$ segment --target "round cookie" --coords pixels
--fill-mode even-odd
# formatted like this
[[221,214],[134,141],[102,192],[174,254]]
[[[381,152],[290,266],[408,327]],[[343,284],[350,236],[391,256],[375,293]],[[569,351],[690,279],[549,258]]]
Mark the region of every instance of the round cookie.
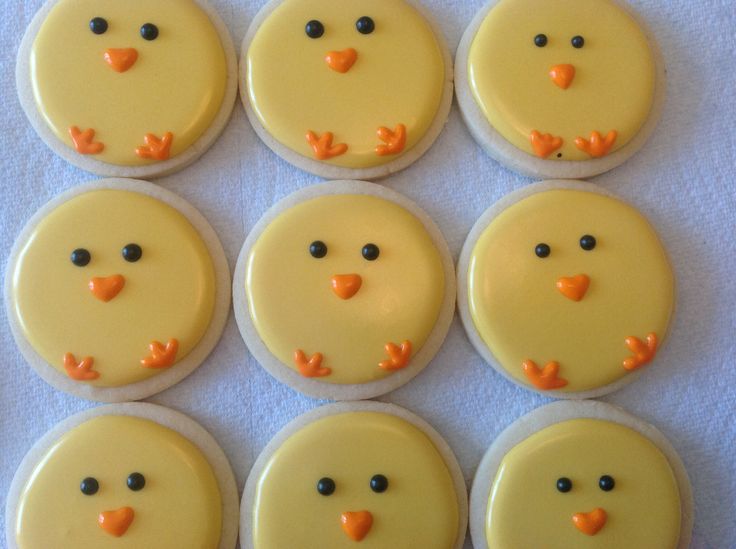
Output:
[[541,547],[559,549],[572,547],[646,549],[685,549],[689,546],[693,522],[693,504],[690,483],[684,467],[674,448],[656,428],[614,406],[596,401],[555,402],[537,409],[508,427],[493,443],[478,467],[470,495],[470,531],[475,549],[495,549],[513,547]]
[[558,398],[589,398],[609,393],[636,379],[643,367],[654,359],[669,330],[675,302],[675,280],[667,255],[653,227],[637,210],[590,183],[566,181],[550,181],[531,185],[506,196],[483,214],[472,229],[464,245],[458,265],[458,308],[467,333],[476,350],[498,371],[513,382],[546,395]]
[[453,73],[451,56],[440,30],[426,11],[415,0],[270,0],[256,16],[247,33],[243,44],[240,65],[241,97],[252,125],[265,144],[286,161],[306,171],[331,179],[376,179],[401,170],[420,158],[432,145],[446,123],[453,96]]
[[87,549],[156,547],[160,549],[190,547],[214,549],[233,549],[236,544],[238,525],[238,490],[228,460],[214,438],[198,424],[183,414],[153,404],[127,403],[92,408],[62,421],[36,443],[23,459],[10,486],[5,517],[6,544],[9,549],[42,549],[65,546]]
[[653,131],[661,114],[665,95],[665,71],[662,57],[652,33],[622,0],[491,0],[475,17],[464,34],[457,51],[455,75],[459,107],[472,135],[491,156],[511,169],[532,177],[574,179],[597,175],[620,165],[640,149]]
[[367,401],[326,405],[296,418],[276,435],[259,456],[246,482],[241,509],[240,541],[242,549],[273,549],[298,546],[302,549],[352,548],[359,541],[361,547],[405,549],[420,547],[424,549],[460,549],[464,543],[467,524],[467,495],[463,476],[452,450],[437,432],[422,419],[395,405]]
[[20,101],[34,129],[53,151],[74,165],[101,176],[151,178],[173,173],[195,161],[213,144],[228,122],[237,94],[237,61],[234,47],[225,24],[206,0],[130,0],[122,3],[115,0],[49,0],[32,20],[19,49],[16,76]]
[[283,199],[265,214],[248,236],[239,257],[234,276],[233,295],[235,314],[241,333],[252,354],[270,374],[295,389],[313,397],[346,400],[369,398],[391,391],[412,379],[430,362],[444,340],[452,320],[455,300],[454,264],[441,232],[425,212],[405,197],[380,185],[357,181],[336,181],[306,188]]
[[167,388],[185,378],[204,361],[219,339],[230,309],[230,274],[224,252],[214,230],[199,212],[179,197],[155,185],[135,180],[108,179],[78,186],[49,201],[29,220],[11,251],[5,281],[5,299],[8,318],[17,344],[28,362],[44,380],[63,391],[92,400],[111,402],[142,399]]

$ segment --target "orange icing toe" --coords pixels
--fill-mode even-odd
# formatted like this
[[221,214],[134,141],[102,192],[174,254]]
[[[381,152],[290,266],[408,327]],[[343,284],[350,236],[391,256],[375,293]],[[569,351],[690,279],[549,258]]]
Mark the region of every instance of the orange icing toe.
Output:
[[608,154],[615,143],[618,134],[616,130],[611,130],[604,139],[599,132],[595,131],[591,133],[589,141],[581,137],[577,137],[575,140],[575,144],[577,148],[585,152],[595,158],[602,157]]
[[409,364],[412,350],[412,345],[410,341],[406,340],[399,346],[391,342],[387,343],[384,348],[389,357],[390,358],[379,363],[379,367],[385,370],[393,371],[402,369]]
[[401,153],[404,149],[406,144],[406,126],[399,123],[393,131],[385,127],[379,127],[377,131],[378,138],[386,144],[381,144],[375,147],[375,151],[378,156],[383,156],[397,154]]
[[299,349],[294,352],[294,361],[300,374],[305,377],[309,378],[316,377],[324,377],[331,374],[331,368],[321,367],[323,356],[321,353],[316,353],[308,359],[302,350]]
[[151,354],[147,357],[141,360],[141,365],[146,368],[159,369],[167,368],[171,366],[175,363],[178,350],[178,341],[171,338],[165,346],[161,342],[154,341],[149,344]]
[[541,134],[539,131],[535,130],[530,133],[530,142],[535,155],[541,158],[546,158],[551,154],[561,148],[563,144],[563,139],[560,137],[554,136],[550,134]]
[[308,131],[305,138],[313,150],[315,158],[322,160],[326,160],[344,154],[348,149],[347,144],[341,143],[334,145],[332,144],[334,137],[331,132],[326,132],[319,137],[312,131]]
[[527,360],[522,363],[524,372],[532,385],[541,390],[550,390],[562,388],[568,384],[567,380],[558,376],[559,368],[559,363],[553,361],[546,364],[543,369],[538,366],[531,360]]
[[635,355],[627,358],[623,361],[623,366],[626,370],[631,371],[635,370],[647,364],[653,360],[656,354],[658,345],[658,340],[655,333],[651,333],[646,336],[646,344],[638,338],[633,336],[625,338],[625,342],[630,351]]
[[72,353],[66,353],[63,360],[66,373],[72,379],[79,381],[90,381],[99,378],[100,373],[92,369],[95,360],[91,357],[86,357],[80,362],[78,362]]
[[69,127],[69,133],[74,145],[75,150],[79,153],[85,155],[92,155],[101,153],[105,147],[103,143],[93,141],[96,133],[95,130],[90,128],[82,131],[76,126]]
[[159,161],[163,161],[169,159],[170,155],[170,151],[174,136],[172,132],[166,132],[160,140],[156,135],[150,133],[145,135],[144,140],[146,145],[136,148],[136,154],[141,158]]

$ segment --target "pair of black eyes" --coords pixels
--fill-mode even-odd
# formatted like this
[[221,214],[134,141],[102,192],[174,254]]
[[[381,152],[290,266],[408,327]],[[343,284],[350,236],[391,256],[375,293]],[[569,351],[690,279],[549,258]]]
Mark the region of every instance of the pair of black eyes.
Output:
[[[133,491],[141,491],[145,486],[146,480],[143,474],[136,472],[134,472],[127,477],[126,484],[129,489]],[[93,477],[87,477],[82,480],[80,484],[80,490],[85,495],[91,496],[95,494],[99,491],[99,482]]]
[[[313,39],[317,39],[323,36],[325,31],[325,28],[322,22],[318,20],[310,20],[305,27],[305,31],[308,37]],[[371,17],[363,16],[356,21],[355,25],[358,32],[365,35],[370,34],[375,30],[375,22]]]
[[[328,249],[326,244],[321,241],[313,241],[309,247],[309,252],[312,257],[319,259],[323,258],[327,255]],[[363,258],[369,261],[375,261],[380,256],[380,249],[375,244],[369,243],[362,247],[361,254]]]
[[[597,242],[595,237],[591,235],[585,235],[580,238],[579,244],[581,248],[586,251],[592,251],[596,246]],[[546,258],[550,256],[551,252],[551,248],[548,244],[544,243],[539,243],[535,248],[535,254],[540,258]]]
[[[547,35],[543,34],[539,34],[534,37],[534,43],[537,47],[544,48],[548,43],[548,39]],[[574,48],[579,49],[584,47],[585,43],[585,38],[579,35],[577,35],[571,38],[571,44]]]
[[[125,261],[133,263],[138,261],[142,258],[143,252],[142,248],[136,244],[132,243],[122,247],[121,254]],[[84,248],[77,248],[71,254],[70,259],[73,264],[79,267],[84,267],[89,264],[92,258],[90,252]]]
[[[388,489],[389,483],[388,478],[381,474],[377,474],[371,477],[369,485],[372,491],[378,493],[383,493]],[[336,491],[336,485],[334,480],[328,477],[322,477],[317,484],[317,491],[324,496],[330,496]]]
[[[602,475],[598,481],[598,485],[601,490],[608,492],[614,489],[615,485],[615,481],[613,477],[609,475]],[[566,493],[572,491],[573,483],[568,477],[562,477],[557,480],[556,487],[559,492]]]
[[[159,29],[154,23],[144,23],[140,29],[140,34],[143,39],[150,41],[155,40],[159,35]],[[95,34],[100,35],[108,31],[109,25],[107,20],[101,17],[94,17],[89,23],[90,30]]]

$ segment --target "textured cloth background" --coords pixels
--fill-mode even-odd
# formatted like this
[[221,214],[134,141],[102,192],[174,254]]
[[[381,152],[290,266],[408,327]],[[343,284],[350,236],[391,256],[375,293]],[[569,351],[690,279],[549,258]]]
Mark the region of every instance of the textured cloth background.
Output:
[[[672,258],[678,281],[678,311],[670,337],[657,362],[638,382],[606,398],[659,427],[678,449],[692,478],[696,508],[695,547],[718,549],[736,547],[736,425],[735,323],[736,297],[736,202],[733,183],[736,73],[736,9],[733,0],[633,0],[661,43],[669,74],[668,98],[662,122],[642,151],[623,166],[593,180],[637,205],[657,227]],[[184,412],[203,424],[219,440],[231,462],[241,488],[258,452],[287,421],[321,403],[299,395],[270,377],[247,352],[231,315],[222,340],[210,357],[191,377],[149,400]],[[457,318],[440,353],[425,371],[406,386],[384,397],[423,416],[443,434],[455,451],[469,484],[481,457],[497,434],[521,415],[548,401],[510,383],[482,362],[469,343]],[[223,136],[197,164],[158,183],[191,201],[207,217],[221,237],[232,268],[247,232],[272,203],[297,189],[320,181],[282,162],[257,139],[239,103]],[[14,79],[15,57],[22,34],[42,0],[0,0],[0,114],[4,152],[0,158],[2,209],[0,255],[3,271],[12,241],[33,212],[57,193],[94,177],[55,157],[33,132],[18,104]],[[439,223],[456,257],[475,218],[505,193],[531,183],[489,159],[471,139],[454,105],[447,127],[428,154],[407,170],[383,182],[417,201]],[[55,423],[95,404],[67,396],[45,384],[21,359],[4,319],[0,324],[0,508],[4,509],[6,492],[15,469],[30,446]],[[453,51],[482,0],[424,0],[440,24]],[[264,0],[211,0],[227,23],[238,48],[247,27]]]

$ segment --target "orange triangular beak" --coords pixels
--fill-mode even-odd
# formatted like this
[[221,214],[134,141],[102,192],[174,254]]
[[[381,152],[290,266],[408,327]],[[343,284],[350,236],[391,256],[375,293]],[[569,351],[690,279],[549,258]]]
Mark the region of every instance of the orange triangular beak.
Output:
[[123,536],[131,524],[134,518],[134,510],[129,507],[123,507],[116,510],[101,512],[98,516],[98,525],[109,534],[118,537]]
[[601,508],[597,508],[592,511],[587,513],[576,513],[572,518],[573,523],[578,530],[587,535],[592,536],[597,534],[604,526],[607,520],[607,513]]
[[552,67],[549,72],[549,75],[555,85],[564,90],[568,89],[572,82],[575,76],[575,66],[568,64],[560,64]]
[[356,512],[345,512],[341,514],[341,526],[348,537],[355,541],[360,541],[366,537],[372,527],[373,519],[372,514],[368,511],[360,511]]
[[584,274],[580,274],[572,277],[561,277],[556,284],[557,289],[566,297],[571,300],[578,302],[583,299],[590,285],[590,278]]
[[325,61],[332,70],[341,73],[347,73],[356,61],[358,55],[356,50],[352,48],[348,48],[341,51],[332,51],[328,52],[325,58]]
[[114,71],[121,73],[125,72],[133,66],[137,60],[138,56],[137,50],[133,48],[110,48],[105,51],[104,55],[104,59]]
[[356,274],[344,274],[342,275],[334,275],[331,279],[332,288],[335,294],[342,299],[346,300],[351,298],[358,292],[362,285],[362,279],[360,275]]
[[90,280],[89,285],[89,289],[96,298],[104,302],[108,302],[113,299],[118,295],[125,285],[125,278],[121,275],[113,275],[106,277],[95,277]]

